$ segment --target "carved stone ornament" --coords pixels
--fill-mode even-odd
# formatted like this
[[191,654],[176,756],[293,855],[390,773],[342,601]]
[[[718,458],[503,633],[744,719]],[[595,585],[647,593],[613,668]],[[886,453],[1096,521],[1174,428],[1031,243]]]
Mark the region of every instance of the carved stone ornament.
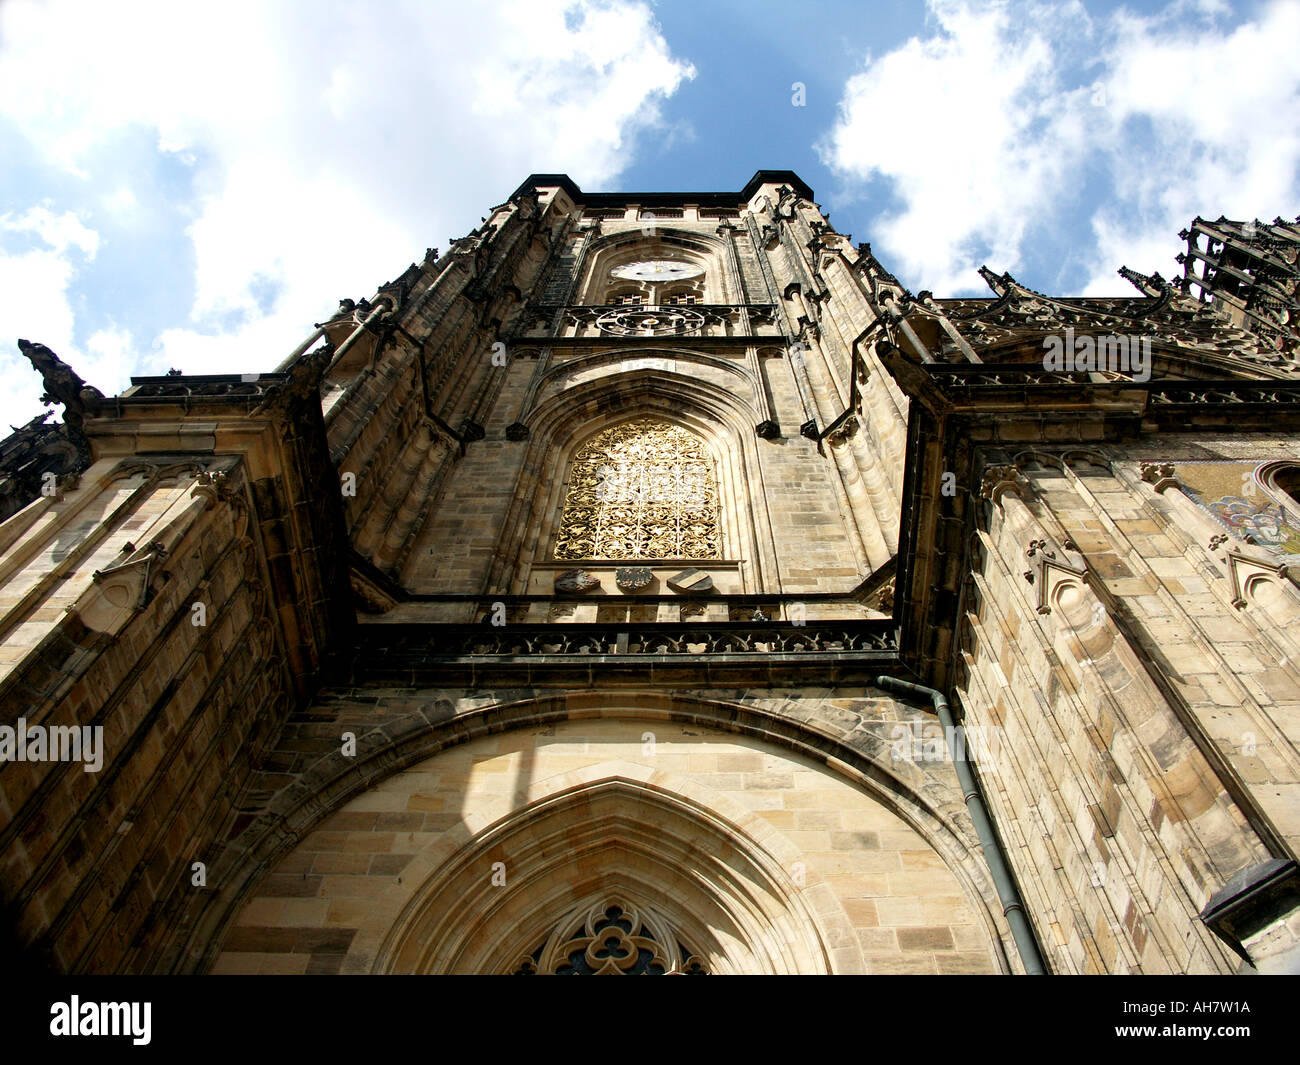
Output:
[[1225,560],[1228,566],[1232,604],[1237,610],[1244,610],[1249,604],[1251,587],[1261,579],[1270,580],[1288,577],[1288,567],[1266,557],[1252,557],[1254,553],[1230,549],[1226,554]]
[[625,592],[632,592],[639,591],[649,586],[654,578],[651,570],[647,567],[629,567],[616,570],[616,585]]
[[672,307],[647,307],[613,310],[601,314],[596,322],[597,328],[603,333],[614,336],[631,336],[654,337],[682,335],[701,329],[705,323],[705,317],[699,312],[688,308]]
[[1178,487],[1174,464],[1166,462],[1142,462],[1139,467],[1141,476],[1144,481],[1151,484],[1156,492],[1163,493],[1168,487]]
[[549,938],[535,949],[520,956],[511,965],[509,971],[515,975],[708,975],[708,961],[684,943],[681,934],[662,917],[617,896],[612,896],[594,906],[587,907],[561,921]]
[[45,344],[18,339],[19,349],[41,376],[45,391],[40,400],[47,405],[58,403],[64,404],[64,421],[68,438],[75,447],[79,466],[83,468],[90,465],[92,458],[90,446],[83,427],[85,416],[98,413],[105,399],[99,390],[87,384]]
[[1034,558],[1040,551],[1044,557],[1053,559],[1057,558],[1055,552],[1050,549],[1047,541],[1043,539],[1032,539],[1029,543],[1026,553],[1026,557]]
[[95,632],[116,635],[131,618],[145,608],[157,592],[155,583],[158,571],[169,555],[161,541],[154,541],[142,548],[130,542],[124,544],[118,558],[112,565],[93,571],[91,587],[82,594],[72,608],[86,627]]
[[1014,465],[995,465],[985,469],[982,476],[980,492],[981,498],[998,503],[1003,490],[1011,490],[1020,496],[1026,485],[1025,479]]
[[682,427],[643,417],[602,430],[579,449],[573,461],[554,556],[562,560],[698,559],[719,557],[719,502],[712,460],[703,441]]
[[688,569],[671,576],[667,582],[669,588],[680,593],[705,593],[713,590],[713,582],[711,576],[705,571],[698,569]]
[[827,432],[826,437],[832,444],[839,444],[853,437],[859,428],[859,424],[855,415],[851,414],[842,421],[832,430]]
[[564,571],[556,577],[554,583],[554,588],[556,592],[571,594],[579,594],[591,591],[600,587],[600,579],[585,570],[579,569]]

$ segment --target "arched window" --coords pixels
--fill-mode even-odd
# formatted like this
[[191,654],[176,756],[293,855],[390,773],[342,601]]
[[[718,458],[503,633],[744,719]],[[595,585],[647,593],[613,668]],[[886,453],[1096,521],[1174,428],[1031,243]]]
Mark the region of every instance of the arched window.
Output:
[[573,460],[555,550],[557,560],[688,559],[718,558],[720,554],[718,495],[712,461],[703,442],[688,430],[656,419],[641,418],[602,430],[580,447]]
[[1300,513],[1300,465],[1292,464],[1282,464],[1269,472],[1268,480],[1272,487],[1289,497],[1294,507],[1293,513]]
[[1272,523],[1263,529],[1259,539],[1290,555],[1300,555],[1300,464],[1292,462],[1284,462],[1263,467],[1260,471],[1262,481],[1277,501],[1277,506],[1263,508]]

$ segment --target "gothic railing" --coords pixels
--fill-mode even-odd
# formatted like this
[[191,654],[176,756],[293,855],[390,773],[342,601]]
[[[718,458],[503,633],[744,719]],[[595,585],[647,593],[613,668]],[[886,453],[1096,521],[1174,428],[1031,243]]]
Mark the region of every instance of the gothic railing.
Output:
[[1219,404],[1283,405],[1290,406],[1300,405],[1300,381],[1289,380],[1268,382],[1165,383],[1150,388],[1150,403],[1157,406]]
[[287,381],[289,375],[283,372],[270,372],[261,374],[138,376],[131,377],[132,387],[121,397],[136,400],[150,399],[171,401],[189,399],[236,398],[262,398],[275,391]]
[[[1010,386],[1040,385],[1045,386],[1098,384],[1088,372],[1047,370],[1036,364],[1016,364],[932,363],[923,367],[946,390],[974,391],[980,389],[998,389]],[[1132,388],[1136,383],[1129,379],[1117,379],[1105,383]]]
[[750,335],[757,327],[767,327],[775,331],[777,326],[776,309],[773,304],[672,304],[650,305],[578,305],[535,304],[529,307],[525,334],[546,334],[558,324],[560,328],[575,327],[599,335],[634,338],[713,335]]
[[1086,387],[1101,391],[1129,391],[1140,389],[1148,393],[1152,404],[1262,404],[1276,403],[1290,405],[1300,403],[1300,380],[1264,380],[1199,381],[1159,380],[1139,381],[1124,373],[1108,373],[1104,381],[1095,381],[1087,371],[1048,371],[1037,365],[1009,364],[926,364],[923,368],[944,391],[994,394],[1009,387],[1028,388],[1047,393],[1062,386]]
[[680,677],[696,672],[700,677],[748,674],[756,682],[773,671],[807,673],[807,679],[844,680],[894,662],[897,652],[897,627],[891,618],[853,621],[682,623],[570,623],[542,625],[471,625],[372,624],[361,627],[352,671],[355,681],[417,684],[452,673],[479,681],[525,677],[540,681],[555,671],[571,681],[575,671],[597,684],[618,674],[636,672]]

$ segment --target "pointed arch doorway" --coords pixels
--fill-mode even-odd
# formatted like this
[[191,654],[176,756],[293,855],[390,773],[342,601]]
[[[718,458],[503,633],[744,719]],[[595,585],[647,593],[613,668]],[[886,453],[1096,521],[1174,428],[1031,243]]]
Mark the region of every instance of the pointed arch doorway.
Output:
[[563,719],[537,714],[531,701],[507,710],[485,703],[480,723],[457,743],[433,745],[314,821],[242,897],[213,952],[212,972],[425,973],[618,972],[815,973],[1008,972],[996,897],[978,858],[916,792],[881,769],[866,775],[763,734],[718,727],[713,705],[629,692],[618,706],[601,696],[572,694]]
[[531,805],[480,835],[432,874],[396,921],[375,962],[374,971],[394,973],[660,974],[665,973],[827,973],[833,969],[825,932],[802,896],[797,858],[786,863],[719,813],[715,796],[708,810],[679,792],[666,791],[648,781],[621,776],[580,784]]

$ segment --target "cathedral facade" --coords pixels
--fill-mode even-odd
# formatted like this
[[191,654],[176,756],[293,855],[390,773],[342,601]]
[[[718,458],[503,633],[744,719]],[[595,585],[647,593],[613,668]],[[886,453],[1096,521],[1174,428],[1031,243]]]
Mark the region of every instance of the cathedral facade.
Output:
[[1297,971],[1300,951],[1300,224],[1195,220],[1176,281],[1126,270],[1132,298],[1056,298],[985,269],[990,297],[946,299],[909,291],[862,245],[835,231],[794,172],[762,171],[736,193],[585,193],[564,175],[532,175],[474,231],[318,326],[272,370],[252,375],[138,377],[121,396],[105,397],[41,344],[19,342],[63,416],[35,420],[0,445],[0,890],[10,951],[31,971],[138,973],[728,974],[733,973],[1212,973]]

